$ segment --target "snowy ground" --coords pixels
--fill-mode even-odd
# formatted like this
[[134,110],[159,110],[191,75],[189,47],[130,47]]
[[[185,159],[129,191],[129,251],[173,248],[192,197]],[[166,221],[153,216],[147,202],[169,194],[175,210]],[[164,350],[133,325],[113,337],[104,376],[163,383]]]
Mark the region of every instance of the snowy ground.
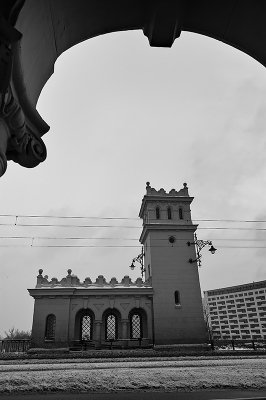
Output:
[[231,388],[235,389],[266,390],[266,357],[259,356],[239,359],[234,358],[222,359],[189,359],[185,358],[148,360],[89,360],[45,360],[41,360],[0,361],[0,393],[20,392],[81,391],[102,392],[140,390],[150,391],[201,390],[226,389]]

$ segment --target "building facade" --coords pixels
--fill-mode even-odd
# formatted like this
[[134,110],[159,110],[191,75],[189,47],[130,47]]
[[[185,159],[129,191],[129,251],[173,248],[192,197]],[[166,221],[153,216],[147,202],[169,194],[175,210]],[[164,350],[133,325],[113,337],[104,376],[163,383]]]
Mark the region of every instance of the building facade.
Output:
[[152,305],[152,288],[149,281],[144,282],[139,277],[134,284],[127,275],[119,283],[114,277],[108,283],[101,274],[94,283],[87,277],[82,283],[69,268],[67,276],[59,281],[55,277],[50,281],[42,275],[43,271],[39,270],[36,289],[29,289],[30,295],[34,297],[35,301],[32,332],[32,347],[74,347],[82,342],[86,342],[94,347],[99,348],[110,343],[110,341],[118,341],[121,346],[134,345],[136,339],[142,338],[145,345],[152,343],[152,319],[151,315]]
[[205,291],[203,300],[209,327],[213,339],[266,339],[266,281],[261,281],[213,290]]
[[122,347],[135,345],[137,341],[142,345],[204,344],[207,340],[207,334],[203,311],[197,264],[189,261],[196,258],[195,246],[187,243],[193,243],[197,225],[192,224],[190,206],[193,198],[189,196],[187,185],[178,191],[172,189],[168,194],[163,188],[157,191],[147,183],[145,196],[143,198],[139,215],[144,222],[140,240],[143,247],[144,281],[139,277],[134,283],[127,275],[119,283],[115,277],[108,282],[101,274],[93,283],[89,277],[82,282],[69,269],[67,276],[60,280],[53,278],[49,281],[47,276],[43,276],[43,270],[39,270],[36,288],[28,290],[30,294],[35,300],[32,334],[32,347],[68,347],[85,341],[98,349],[112,342]]

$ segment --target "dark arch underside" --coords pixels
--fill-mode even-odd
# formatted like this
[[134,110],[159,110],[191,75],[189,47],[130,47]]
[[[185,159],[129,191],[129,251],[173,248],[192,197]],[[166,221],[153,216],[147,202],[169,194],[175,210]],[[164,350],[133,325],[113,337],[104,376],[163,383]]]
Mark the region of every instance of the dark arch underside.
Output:
[[[170,1],[118,0],[26,0],[17,20],[16,27],[23,35],[20,45],[20,53],[17,58],[14,72],[21,102],[25,101],[35,106],[41,91],[43,87],[53,72],[54,64],[59,55],[76,44],[95,36],[111,32],[136,29],[143,29],[152,46],[171,46],[175,38],[180,35],[182,30],[198,33],[212,37],[239,49],[266,65],[266,26],[265,22],[266,12],[266,2],[261,0],[227,0],[223,1],[201,0]],[[43,125],[40,134],[42,135],[49,128]]]
[[[27,167],[33,167],[45,159],[45,145],[39,140],[33,138],[39,138],[49,130],[49,126],[43,121],[36,110],[36,106],[41,90],[53,72],[56,59],[65,51],[76,44],[93,37],[111,32],[141,29],[147,37],[151,46],[171,47],[175,39],[180,36],[182,30],[202,34],[224,42],[244,52],[266,66],[266,26],[265,22],[266,10],[266,1],[260,0],[127,0],[2,0],[0,7],[0,38],[7,34],[13,50],[13,70],[11,80],[12,93],[10,99],[14,98],[21,108],[26,122],[28,138],[33,142],[26,155],[18,155],[18,149],[7,144],[7,150],[2,149],[3,164],[5,163],[3,152],[7,152],[7,157]],[[20,40],[15,36],[10,39],[8,29],[3,21],[15,27],[22,35]],[[18,126],[21,120],[15,120]],[[2,83],[0,78],[0,93]],[[4,73],[8,76],[8,70]]]

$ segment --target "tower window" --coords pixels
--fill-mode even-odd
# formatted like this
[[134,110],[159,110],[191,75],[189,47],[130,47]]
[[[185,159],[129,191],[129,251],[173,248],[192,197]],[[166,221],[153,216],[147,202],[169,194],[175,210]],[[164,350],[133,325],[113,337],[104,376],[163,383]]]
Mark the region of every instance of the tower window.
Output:
[[160,208],[158,207],[156,207],[156,219],[160,219]]
[[179,219],[183,219],[184,218],[183,215],[183,211],[182,207],[179,207]]
[[171,207],[168,207],[167,210],[167,215],[169,220],[172,219],[172,212]]
[[49,340],[53,340],[55,339],[55,335],[56,319],[55,315],[51,314],[47,316],[46,323],[45,335],[45,339]]
[[180,305],[180,295],[179,291],[175,291],[174,293],[175,305]]

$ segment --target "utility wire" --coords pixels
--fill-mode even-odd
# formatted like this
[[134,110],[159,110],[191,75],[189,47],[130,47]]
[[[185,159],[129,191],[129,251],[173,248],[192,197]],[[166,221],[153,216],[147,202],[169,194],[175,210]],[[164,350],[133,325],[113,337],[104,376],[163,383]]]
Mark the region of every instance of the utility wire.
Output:
[[[134,229],[141,229],[141,227],[140,226],[118,225],[88,225],[62,224],[64,225],[56,224],[20,224],[0,223],[0,226],[7,226],[28,227],[48,227],[69,228],[113,228]],[[198,227],[197,230],[225,230],[258,231],[266,231],[266,228],[257,228],[227,227]],[[178,226],[176,229],[178,232]],[[152,225],[156,225],[158,224],[154,224]]]
[[[68,247],[75,248],[73,247],[102,248],[140,248],[142,245],[118,245],[114,244],[110,245],[109,244],[105,245],[99,244],[86,244],[82,245],[76,244],[39,244],[41,245],[36,244],[36,240],[41,239],[53,239],[51,240],[58,239],[63,240],[68,239],[73,240],[73,238],[46,238],[26,236],[18,237],[10,237],[0,237],[0,239],[26,239],[31,240],[30,244],[17,245],[7,244],[0,244],[0,247],[29,247],[27,246],[34,247],[54,247],[63,248]],[[233,246],[221,245],[220,244],[219,249],[266,249],[266,242],[265,245],[256,246],[252,245],[247,246],[242,245],[238,246],[232,245]],[[169,248],[169,244],[165,245],[159,245],[152,245],[148,248]],[[186,244],[180,244],[177,242],[175,246],[170,247],[176,247],[180,248],[182,247],[186,247]],[[81,238],[86,240],[89,238]],[[97,238],[93,238],[91,239],[97,240]],[[80,237],[75,239],[81,239]],[[182,240],[187,240],[186,238]]]
[[[113,237],[57,237],[41,236],[37,236],[31,235],[33,236],[0,236],[0,239],[24,239],[45,240],[116,240],[135,241],[139,241],[139,239],[137,238]],[[210,240],[215,241],[261,241],[265,241],[266,243],[266,238],[264,239],[257,239],[251,238],[253,239],[243,238],[215,238]],[[157,241],[168,241],[168,238],[155,238],[152,240]],[[191,240],[191,236],[190,238],[182,238],[176,239],[179,241],[187,241]],[[209,240],[207,239],[201,239],[204,240]]]
[[85,219],[114,220],[136,220],[140,221],[140,218],[122,217],[108,217],[88,216],[67,216],[47,215],[32,215],[12,214],[0,214],[0,217],[4,217],[23,218],[37,218],[66,219]]
[[237,228],[229,227],[198,227],[197,230],[234,230],[251,231],[266,231],[266,228],[249,228],[235,227]]
[[[140,218],[126,217],[110,217],[88,216],[69,216],[47,215],[35,215],[13,214],[0,214],[0,217],[26,218],[35,218],[68,219],[85,219],[108,220],[132,220],[139,221],[141,222]],[[219,222],[236,223],[240,222],[241,223],[266,223],[266,220],[258,220],[238,219],[193,219],[193,221],[198,222]]]
[[[55,237],[41,236],[37,236],[31,235],[33,236],[0,236],[0,239],[33,239],[31,238],[38,240],[120,240],[137,241],[140,239],[136,238],[125,238],[105,237]],[[164,239],[167,240],[169,239]]]
[[[141,246],[139,245],[40,245],[30,244],[32,245],[27,244],[19,245],[10,245],[0,244],[0,247],[21,247],[42,248],[139,248],[140,250]],[[266,246],[219,246],[219,249],[266,249]],[[168,248],[171,246],[151,246],[149,247],[156,248]],[[177,247],[185,247],[183,246],[174,246]]]
[[240,220],[234,219],[193,219],[193,221],[200,222],[221,222],[236,223],[240,222],[241,223],[266,223],[266,220],[244,220],[238,219]]
[[65,228],[63,227],[69,228],[73,228],[71,227],[78,228],[127,228],[132,229],[137,228],[135,229],[139,229],[142,228],[138,226],[118,225],[88,225],[62,224],[64,225],[56,224],[23,224],[17,223],[13,224],[7,223],[0,223],[0,226],[9,226],[28,227],[60,227]]

